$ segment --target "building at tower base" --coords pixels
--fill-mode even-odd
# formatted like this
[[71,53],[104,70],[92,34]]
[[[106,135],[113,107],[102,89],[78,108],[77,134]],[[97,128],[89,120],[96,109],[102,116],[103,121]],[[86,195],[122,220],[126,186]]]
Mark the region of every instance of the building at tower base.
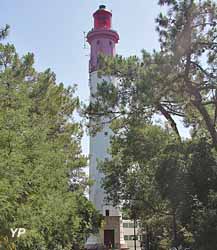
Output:
[[112,216],[107,216],[105,217],[104,218],[104,226],[102,227],[97,235],[93,235],[93,233],[87,240],[85,248],[88,250],[101,250],[110,249],[127,250],[128,248],[125,243],[124,241],[123,234],[123,224],[121,218],[122,217]]

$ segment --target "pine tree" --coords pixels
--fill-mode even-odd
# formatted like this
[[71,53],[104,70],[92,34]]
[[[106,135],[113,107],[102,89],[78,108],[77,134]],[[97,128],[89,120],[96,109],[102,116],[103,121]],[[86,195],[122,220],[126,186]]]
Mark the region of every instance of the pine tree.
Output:
[[[87,162],[81,151],[82,128],[80,123],[74,121],[74,113],[80,102],[75,95],[75,88],[70,87],[66,88],[61,84],[56,83],[55,74],[49,69],[43,72],[37,72],[34,67],[34,56],[30,53],[20,58],[13,45],[0,43],[0,50],[0,169],[0,234],[2,245],[13,246],[17,249],[28,250],[40,249],[65,250],[74,249],[75,245],[81,247],[93,226],[98,227],[99,217],[93,207],[84,195],[88,183],[83,170]],[[11,228],[26,228],[26,234],[12,239]],[[4,30],[1,35],[6,35]]]

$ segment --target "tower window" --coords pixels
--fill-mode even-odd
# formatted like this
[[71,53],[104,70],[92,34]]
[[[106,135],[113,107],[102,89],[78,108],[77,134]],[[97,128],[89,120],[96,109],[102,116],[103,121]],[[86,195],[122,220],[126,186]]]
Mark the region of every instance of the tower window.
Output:
[[112,42],[110,41],[109,40],[109,45],[112,46]]
[[128,241],[129,239],[128,235],[124,235],[124,240]]
[[97,39],[97,45],[101,44],[100,43],[99,39],[98,41]]
[[106,216],[109,216],[110,213],[109,210],[106,210],[105,213]]

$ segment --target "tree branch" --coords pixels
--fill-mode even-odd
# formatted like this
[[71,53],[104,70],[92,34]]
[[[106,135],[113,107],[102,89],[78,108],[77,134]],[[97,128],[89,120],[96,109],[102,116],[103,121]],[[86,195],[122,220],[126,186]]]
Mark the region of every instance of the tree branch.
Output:
[[157,105],[157,110],[159,110],[162,114],[169,122],[174,131],[177,135],[180,141],[181,139],[181,138],[176,124],[174,120],[168,111],[160,104]]

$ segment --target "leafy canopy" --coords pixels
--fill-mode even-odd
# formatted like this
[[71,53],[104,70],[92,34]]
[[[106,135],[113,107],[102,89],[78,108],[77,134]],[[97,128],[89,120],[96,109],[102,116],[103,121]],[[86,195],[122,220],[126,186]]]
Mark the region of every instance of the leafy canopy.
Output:
[[[82,129],[80,124],[74,121],[73,114],[80,102],[74,93],[76,88],[66,88],[61,84],[56,83],[55,74],[49,69],[43,72],[37,72],[34,67],[34,58],[32,53],[19,57],[13,45],[0,43],[0,173],[0,243],[7,249],[11,247],[26,250],[41,249],[64,250],[75,249],[83,244],[85,239],[91,231],[99,225],[100,218],[93,207],[83,194],[88,184],[82,168],[87,165],[86,158],[82,155],[81,146]],[[25,228],[27,234],[12,239],[10,229]],[[2,30],[1,36],[5,35],[6,30]]]

